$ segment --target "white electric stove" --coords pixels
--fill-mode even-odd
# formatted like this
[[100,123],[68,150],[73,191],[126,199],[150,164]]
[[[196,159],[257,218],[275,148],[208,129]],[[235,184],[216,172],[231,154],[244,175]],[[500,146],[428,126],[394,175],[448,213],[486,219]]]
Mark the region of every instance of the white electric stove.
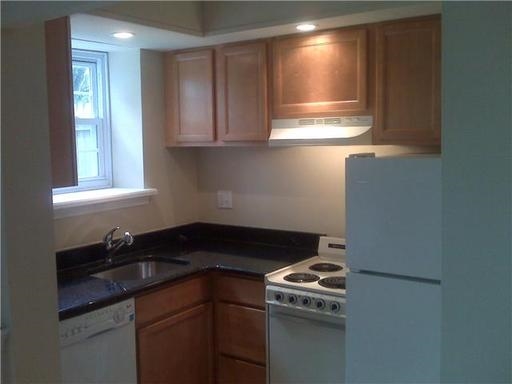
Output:
[[265,275],[266,291],[266,300],[268,304],[291,306],[300,309],[335,315],[342,315],[341,307],[333,304],[333,308],[329,307],[323,296],[334,296],[330,301],[344,305],[345,290],[345,276],[347,271],[345,263],[345,239],[329,237],[320,237],[318,255],[303,261]]
[[347,272],[345,264],[345,239],[321,236],[319,243],[318,255],[314,257],[270,273],[265,276],[267,313],[267,380],[268,384],[325,383],[344,383],[345,329],[345,276]]

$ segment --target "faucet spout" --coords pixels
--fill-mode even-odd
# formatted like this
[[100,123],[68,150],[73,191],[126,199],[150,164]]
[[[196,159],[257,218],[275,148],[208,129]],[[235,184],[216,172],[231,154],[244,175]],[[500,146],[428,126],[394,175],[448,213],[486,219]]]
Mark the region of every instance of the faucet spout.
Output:
[[103,238],[103,242],[108,252],[105,262],[108,264],[112,263],[112,258],[119,249],[125,245],[128,246],[133,245],[134,239],[130,232],[126,231],[122,237],[115,242],[113,238],[115,232],[121,227],[117,226],[109,231]]

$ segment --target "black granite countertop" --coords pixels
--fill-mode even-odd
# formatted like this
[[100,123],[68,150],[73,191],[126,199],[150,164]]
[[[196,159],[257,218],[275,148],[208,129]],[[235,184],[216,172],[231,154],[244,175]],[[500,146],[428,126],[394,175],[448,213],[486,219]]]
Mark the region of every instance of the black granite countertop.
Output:
[[197,223],[192,225],[136,236],[137,248],[128,253],[122,253],[116,257],[113,266],[126,264],[141,259],[149,259],[179,261],[172,270],[149,279],[126,281],[116,281],[101,279],[89,275],[105,269],[103,247],[99,244],[57,253],[58,276],[59,318],[63,320],[135,296],[155,287],[183,278],[213,270],[229,271],[264,277],[265,274],[315,255],[319,235],[304,233],[268,230]]

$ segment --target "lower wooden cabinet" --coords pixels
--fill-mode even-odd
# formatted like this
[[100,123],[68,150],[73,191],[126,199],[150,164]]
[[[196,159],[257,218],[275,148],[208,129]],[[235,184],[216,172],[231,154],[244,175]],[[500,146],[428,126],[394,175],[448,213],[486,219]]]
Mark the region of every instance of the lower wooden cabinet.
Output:
[[213,295],[215,306],[215,335],[216,343],[217,383],[260,384],[266,384],[266,346],[264,284],[262,279],[253,278],[220,272],[213,277],[214,289]]
[[138,368],[139,383],[194,384],[213,383],[214,373],[213,312],[211,298],[210,275],[200,275],[183,281],[172,283],[158,290],[136,297],[136,313]]
[[224,356],[220,356],[218,360],[217,376],[218,380],[217,379],[218,384],[264,384],[266,381],[266,370],[264,366],[258,365],[237,359]]
[[257,384],[264,384],[266,379],[266,358],[264,292],[264,284],[261,278],[253,278],[231,273],[215,273],[202,274],[180,282],[171,283],[161,289],[136,297],[136,312],[138,371],[139,383],[194,384],[220,383]]
[[137,334],[139,358],[138,365],[139,383],[195,383],[200,384],[212,382],[213,374],[213,349],[211,324],[212,320],[212,303],[205,303],[171,316],[138,330]]
[[235,356],[250,361],[262,364],[265,364],[265,311],[261,309],[251,308],[233,304],[223,303],[216,303],[216,324],[218,352],[231,356]]

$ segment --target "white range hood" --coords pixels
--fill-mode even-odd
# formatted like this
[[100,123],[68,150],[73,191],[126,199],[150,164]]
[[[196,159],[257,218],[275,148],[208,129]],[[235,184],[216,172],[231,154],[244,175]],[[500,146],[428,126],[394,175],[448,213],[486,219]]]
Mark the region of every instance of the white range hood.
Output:
[[287,145],[358,145],[371,144],[371,134],[370,130],[373,124],[373,120],[372,116],[347,116],[343,117],[326,117],[294,119],[276,119],[272,120],[272,128],[269,140],[270,146]]

